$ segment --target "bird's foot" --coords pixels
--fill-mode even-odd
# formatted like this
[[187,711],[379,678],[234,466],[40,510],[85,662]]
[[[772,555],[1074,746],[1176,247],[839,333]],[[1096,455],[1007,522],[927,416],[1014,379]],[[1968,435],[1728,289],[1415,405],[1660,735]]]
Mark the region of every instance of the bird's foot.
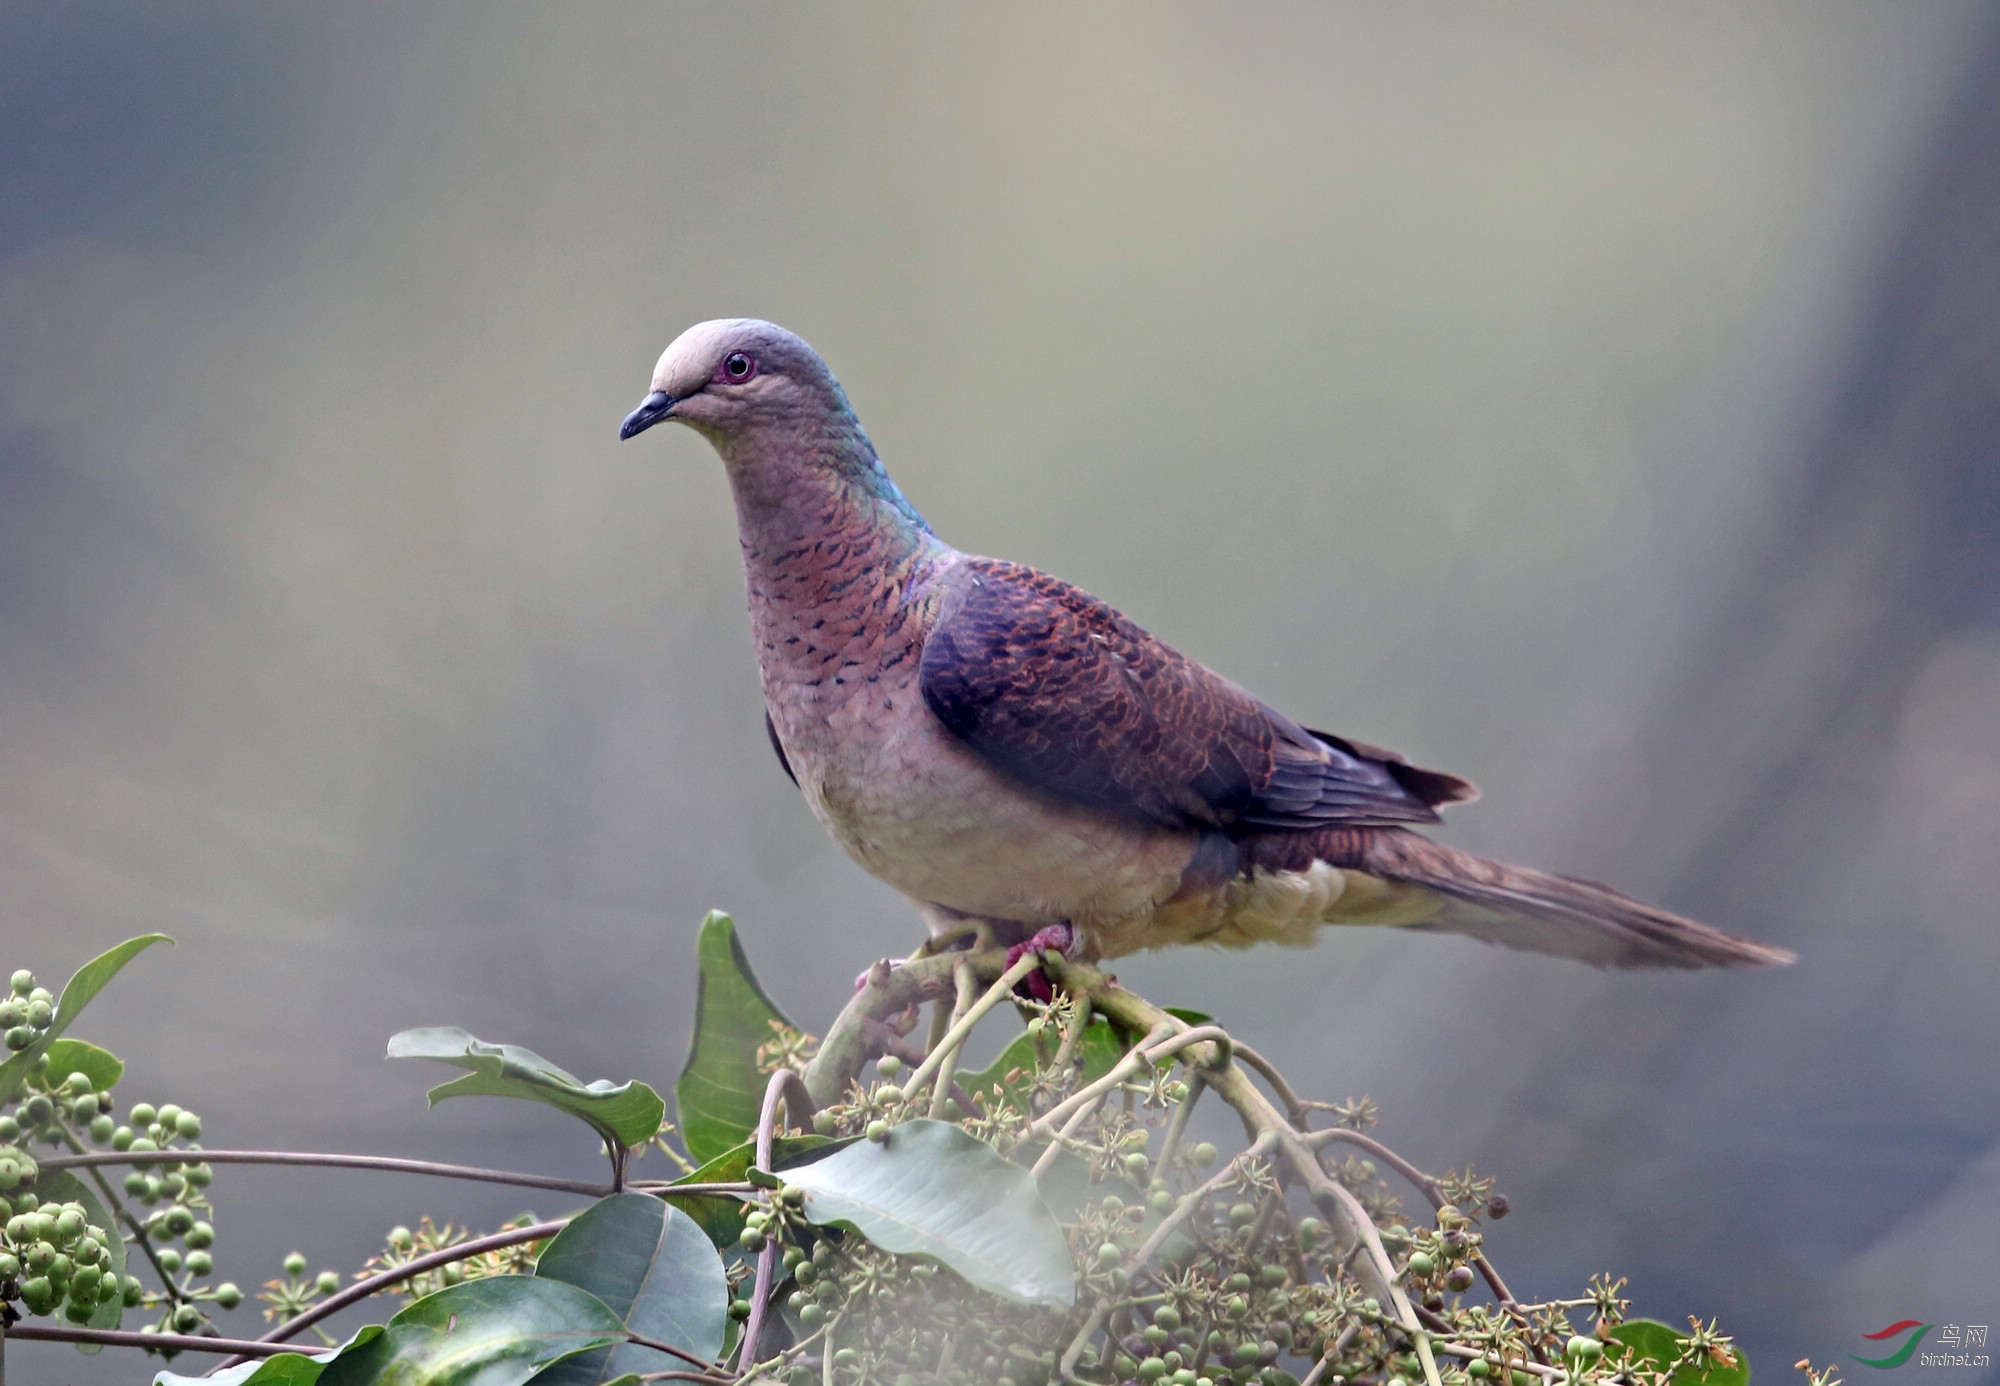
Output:
[[[1066,958],[1071,957],[1078,942],[1078,935],[1069,923],[1058,923],[1042,928],[1025,941],[1010,948],[1006,956],[1006,965],[1009,969],[1025,955],[1054,951]],[[1029,972],[1017,986],[1017,994],[1044,1003],[1054,1000],[1054,986],[1044,970],[1036,969]]]

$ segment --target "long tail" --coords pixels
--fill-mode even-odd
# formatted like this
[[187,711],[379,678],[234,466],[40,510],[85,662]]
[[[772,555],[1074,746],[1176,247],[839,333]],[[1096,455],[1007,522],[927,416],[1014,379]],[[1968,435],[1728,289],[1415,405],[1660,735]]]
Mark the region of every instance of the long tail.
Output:
[[1797,960],[1794,953],[1744,939],[1641,903],[1603,885],[1497,862],[1448,847],[1409,831],[1391,828],[1346,834],[1352,857],[1337,864],[1428,891],[1444,901],[1440,914],[1410,927],[1457,932],[1513,948],[1573,958],[1604,967],[1744,967],[1788,964]]

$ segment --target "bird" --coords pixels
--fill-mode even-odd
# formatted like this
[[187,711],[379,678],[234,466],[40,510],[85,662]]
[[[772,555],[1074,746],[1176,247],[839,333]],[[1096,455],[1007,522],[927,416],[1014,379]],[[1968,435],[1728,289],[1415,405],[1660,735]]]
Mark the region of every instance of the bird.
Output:
[[770,744],[830,837],[859,865],[910,899],[935,939],[981,922],[995,941],[1093,962],[1175,945],[1309,945],[1331,926],[1380,926],[1454,934],[1610,968],[1742,967],[1790,963],[1795,955],[1644,904],[1604,885],[1486,859],[1425,836],[1444,808],[1476,798],[1472,783],[1363,742],[1307,727],[1156,638],[1102,600],[1033,567],[960,552],[940,538],[892,480],[832,370],[802,338],[769,322],[736,317],[692,325],[661,354],[642,403],[621,422],[621,442],[667,421],[690,427],[720,454],[733,496]]

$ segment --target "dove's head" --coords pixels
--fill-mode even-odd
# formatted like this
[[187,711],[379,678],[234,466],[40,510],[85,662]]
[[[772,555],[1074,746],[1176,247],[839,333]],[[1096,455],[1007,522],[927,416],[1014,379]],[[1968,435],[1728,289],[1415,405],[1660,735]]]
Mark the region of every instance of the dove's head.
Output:
[[684,422],[706,436],[728,455],[732,445],[766,432],[793,433],[826,422],[852,423],[852,415],[840,386],[819,356],[801,338],[771,323],[754,319],[718,319],[697,324],[683,332],[659,358],[646,399],[622,422],[620,439],[628,439],[662,421]]

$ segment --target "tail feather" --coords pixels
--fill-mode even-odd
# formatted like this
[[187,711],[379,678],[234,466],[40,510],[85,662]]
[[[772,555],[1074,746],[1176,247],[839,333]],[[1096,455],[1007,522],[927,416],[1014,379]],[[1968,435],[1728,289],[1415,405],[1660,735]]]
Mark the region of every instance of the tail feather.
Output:
[[1412,832],[1392,829],[1369,832],[1357,866],[1372,875],[1425,889],[1446,901],[1443,910],[1431,920],[1407,927],[1456,932],[1508,947],[1573,958],[1604,967],[1742,967],[1789,964],[1797,960],[1794,953],[1744,939],[1641,903],[1603,885],[1502,863],[1444,846]]

